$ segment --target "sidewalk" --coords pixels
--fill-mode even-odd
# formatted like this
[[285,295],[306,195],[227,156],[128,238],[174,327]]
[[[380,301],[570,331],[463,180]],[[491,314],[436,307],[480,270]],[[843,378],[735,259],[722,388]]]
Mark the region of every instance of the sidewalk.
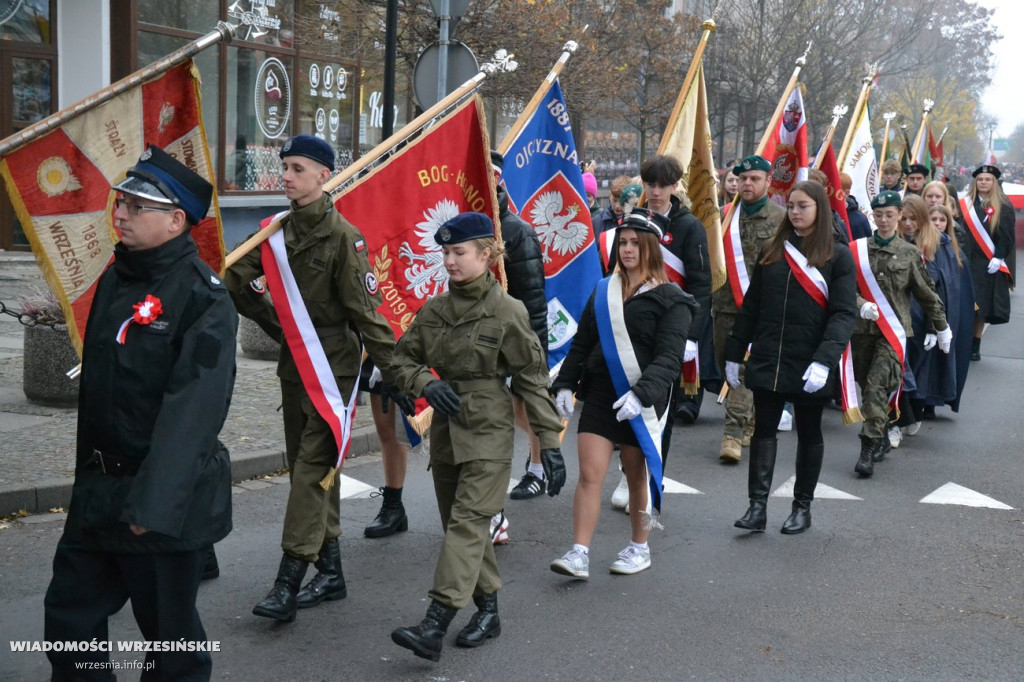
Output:
[[[40,406],[29,403],[22,389],[23,327],[12,317],[0,314],[0,440],[0,516],[23,510],[30,512],[45,512],[54,507],[66,507],[69,503],[74,470],[74,456],[77,409]],[[239,349],[237,356],[238,371],[230,410],[220,437],[231,452],[233,481],[238,481],[279,470],[285,466],[279,383],[275,373],[277,362],[249,359]],[[22,297],[33,294],[33,287],[45,288],[45,283],[30,256],[0,252],[0,300],[9,306],[20,306]],[[367,406],[357,410],[349,458],[380,450],[370,411]]]

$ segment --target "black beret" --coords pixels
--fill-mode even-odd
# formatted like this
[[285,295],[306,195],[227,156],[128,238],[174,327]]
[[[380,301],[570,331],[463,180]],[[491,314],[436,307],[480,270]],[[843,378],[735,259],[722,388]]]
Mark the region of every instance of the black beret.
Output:
[[312,135],[297,135],[287,140],[280,150],[279,155],[282,159],[289,156],[300,156],[311,159],[333,171],[335,167],[335,154],[333,148],[325,141]]
[[922,164],[915,163],[909,165],[906,170],[906,175],[915,174],[920,174],[926,176],[929,174],[929,169]]
[[995,166],[985,164],[987,165],[982,165],[973,171],[972,176],[976,178],[979,174],[983,173],[987,173],[993,175],[997,179],[999,179],[1001,175],[1001,172],[999,168]]
[[451,245],[473,240],[495,236],[495,226],[492,218],[482,213],[474,212],[461,213],[442,224],[433,237],[438,245]]
[[631,229],[653,233],[660,241],[671,225],[668,218],[661,214],[642,207],[635,207],[621,219],[616,229]]
[[208,181],[163,150],[153,145],[149,145],[140,156],[138,162],[128,170],[126,179],[113,188],[123,193],[144,198],[161,203],[172,204],[183,210],[192,224],[197,224],[207,215],[212,201],[213,187]]

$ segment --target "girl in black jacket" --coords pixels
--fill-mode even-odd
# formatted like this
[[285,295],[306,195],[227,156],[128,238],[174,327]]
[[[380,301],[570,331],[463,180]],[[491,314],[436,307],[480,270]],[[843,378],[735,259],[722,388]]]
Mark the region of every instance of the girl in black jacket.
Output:
[[748,290],[725,349],[727,381],[734,386],[739,384],[738,372],[749,344],[750,354],[746,362],[746,386],[754,392],[755,419],[748,480],[749,510],[734,526],[760,532],[766,527],[766,507],[777,451],[776,431],[785,401],[795,405],[795,423],[798,436],[793,511],[781,529],[784,534],[801,533],[811,527],[810,506],[821,468],[824,448],[820,424],[824,406],[831,400],[841,356],[851,337],[856,317],[856,274],[849,248],[833,241],[831,209],[823,187],[815,182],[800,182],[790,191],[786,215],[755,267]]
[[609,569],[612,573],[633,574],[651,566],[647,540],[653,520],[648,515],[648,472],[645,456],[630,421],[639,416],[650,416],[663,425],[673,386],[677,384],[682,364],[687,330],[698,306],[693,298],[667,279],[659,241],[668,222],[663,216],[636,207],[617,227],[614,272],[597,287],[608,287],[609,299],[614,293],[613,283],[621,282],[622,319],[640,374],[625,391],[617,390],[601,344],[609,341],[598,332],[597,290],[588,301],[569,352],[552,387],[560,413],[567,421],[573,414],[573,392],[585,401],[578,425],[578,451],[580,462],[580,476],[573,504],[574,548],[550,565],[553,571],[578,578],[589,578],[589,546],[600,515],[602,486],[617,442],[621,446],[620,459],[629,485],[632,538]]

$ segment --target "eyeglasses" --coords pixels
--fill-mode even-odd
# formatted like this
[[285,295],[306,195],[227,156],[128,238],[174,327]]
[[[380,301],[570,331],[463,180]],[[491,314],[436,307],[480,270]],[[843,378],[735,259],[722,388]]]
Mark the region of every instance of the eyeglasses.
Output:
[[812,204],[786,204],[785,208],[789,212],[798,212],[802,213],[808,211],[816,206],[816,204]]
[[145,205],[132,201],[128,201],[119,198],[114,201],[115,210],[119,209],[123,207],[130,217],[137,217],[141,211],[148,211],[162,213],[171,213],[178,209],[172,206],[168,207]]

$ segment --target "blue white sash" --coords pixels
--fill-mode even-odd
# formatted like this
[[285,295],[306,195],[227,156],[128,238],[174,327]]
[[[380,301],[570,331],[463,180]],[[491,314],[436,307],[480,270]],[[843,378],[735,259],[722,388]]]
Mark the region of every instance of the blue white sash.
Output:
[[[632,346],[624,320],[622,292],[622,281],[619,273],[614,273],[598,282],[595,292],[594,308],[602,351],[617,395],[624,396],[640,378],[642,373]],[[651,527],[661,527],[657,520],[661,511],[663,468],[662,437],[666,424],[668,411],[659,419],[653,406],[642,408],[640,415],[629,421],[644,454],[648,473],[650,494],[646,511],[649,516]]]

